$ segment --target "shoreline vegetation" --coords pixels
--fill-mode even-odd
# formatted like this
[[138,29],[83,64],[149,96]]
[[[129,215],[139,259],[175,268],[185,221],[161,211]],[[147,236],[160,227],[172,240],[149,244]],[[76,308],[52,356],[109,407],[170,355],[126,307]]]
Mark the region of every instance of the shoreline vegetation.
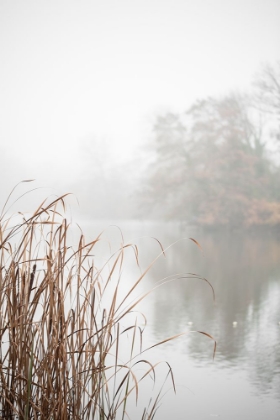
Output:
[[[145,348],[143,339],[147,322],[145,315],[137,311],[137,305],[153,290],[167,282],[163,279],[151,290],[143,293],[139,287],[153,262],[135,279],[131,280],[123,291],[122,274],[126,261],[126,253],[133,251],[136,265],[139,265],[137,245],[120,243],[120,248],[100,267],[95,266],[95,248],[102,238],[101,234],[88,243],[81,231],[76,247],[69,239],[70,226],[65,217],[65,204],[66,194],[51,202],[43,201],[28,219],[21,213],[22,222],[13,226],[13,217],[7,217],[7,205],[11,197],[11,193],[0,216],[0,256],[1,260],[0,285],[0,419],[84,420],[89,419],[129,419],[129,400],[141,406],[141,390],[143,386],[156,390],[153,399],[144,404],[139,417],[144,420],[155,417],[163,395],[164,385],[167,379],[175,392],[175,382],[170,364],[165,361],[166,375],[165,382],[158,384],[157,373],[162,363],[151,363],[145,353],[153,348],[181,336],[187,332],[174,335]],[[207,282],[214,291],[210,283],[205,279],[193,274],[182,274],[180,278],[196,278]],[[199,332],[214,341],[214,356],[217,343],[209,333]],[[160,250],[158,258],[165,252],[158,240]],[[177,280],[175,276],[167,281]]]
[[253,229],[280,229],[280,63],[273,67],[267,64],[255,78],[252,91],[248,93],[232,92],[222,96],[204,98],[197,101],[184,112],[168,112],[160,114],[156,117],[153,128],[153,139],[149,149],[153,155],[153,160],[147,168],[140,191],[140,204],[143,214],[152,214],[156,217],[168,220],[183,220],[207,229],[242,229],[246,231]]

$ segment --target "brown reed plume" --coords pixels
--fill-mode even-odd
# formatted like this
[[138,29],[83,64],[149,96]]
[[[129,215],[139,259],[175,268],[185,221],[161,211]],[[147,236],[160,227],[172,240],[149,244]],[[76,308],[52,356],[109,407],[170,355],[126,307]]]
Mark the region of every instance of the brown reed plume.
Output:
[[[64,195],[49,203],[43,202],[29,218],[22,217],[22,222],[12,225],[13,219],[3,212],[0,221],[0,257],[1,261],[0,280],[0,419],[80,420],[93,419],[105,420],[129,418],[127,403],[129,397],[133,395],[137,403],[141,384],[145,379],[155,381],[157,366],[144,359],[142,345],[143,326],[139,325],[137,316],[131,321],[132,313],[136,306],[148,293],[131,300],[132,296],[150,267],[131,284],[122,298],[120,292],[121,274],[127,249],[132,248],[138,263],[137,248],[131,244],[122,246],[100,269],[95,266],[93,254],[100,237],[86,244],[82,233],[75,249],[69,241],[69,225],[64,217]],[[143,420],[154,418],[161,395],[160,390],[155,399],[140,415]],[[167,364],[167,373],[175,390],[172,368]],[[127,351],[128,358],[124,361],[123,346]],[[154,345],[158,345],[177,337],[177,335]],[[110,299],[105,298],[110,289]]]

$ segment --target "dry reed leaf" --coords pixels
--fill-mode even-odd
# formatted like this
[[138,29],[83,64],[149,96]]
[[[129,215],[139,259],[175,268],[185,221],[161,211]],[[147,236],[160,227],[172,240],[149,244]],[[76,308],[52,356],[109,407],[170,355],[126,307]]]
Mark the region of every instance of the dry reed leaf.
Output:
[[[90,261],[91,251],[101,235],[94,241],[87,243],[81,233],[77,249],[67,245],[67,232],[69,227],[60,209],[65,210],[65,195],[49,203],[45,199],[30,218],[9,230],[10,221],[0,220],[0,257],[1,261],[0,282],[0,349],[2,353],[0,383],[0,394],[1,418],[11,418],[17,416],[24,420],[28,418],[61,419],[74,418],[78,420],[101,419],[116,420],[119,408],[127,417],[126,405],[129,395],[135,390],[136,404],[141,394],[140,382],[152,374],[152,380],[156,381],[156,369],[159,363],[153,365],[148,360],[142,359],[142,336],[147,321],[144,315],[144,328],[139,328],[136,314],[134,325],[124,326],[121,333],[119,321],[132,313],[134,309],[151,291],[146,292],[134,301],[129,303],[129,298],[157,259],[166,252],[158,240],[161,252],[129,289],[118,307],[117,300],[122,268],[125,260],[125,250],[132,247],[137,265],[139,266],[139,251],[135,244],[122,245],[119,251],[99,269]],[[103,306],[103,298],[108,282],[117,277],[109,304]],[[162,389],[146,411],[146,419],[155,417]],[[129,347],[128,363],[120,363],[120,350],[123,340]],[[135,366],[140,363],[146,364],[144,374],[139,378]],[[145,351],[185,334],[181,333],[156,343]],[[16,249],[10,240],[20,234]],[[174,390],[175,384],[171,367],[167,363]],[[198,332],[212,338],[210,334]],[[171,280],[179,279],[178,275]]]
[[214,359],[216,351],[217,343],[215,339],[209,334],[205,332],[201,331],[194,331],[192,332],[196,332],[204,335],[208,337],[214,341],[214,345],[213,358]]
[[149,347],[143,351],[143,352],[147,351],[152,348],[156,347],[160,345],[175,339],[186,334],[186,332],[184,333],[180,333],[173,336],[167,338]]
[[202,250],[202,248],[198,241],[193,238],[188,238],[192,241]]
[[153,237],[151,238],[155,240],[158,242],[158,243],[161,249],[163,255],[166,256],[164,249],[161,243],[157,238]]

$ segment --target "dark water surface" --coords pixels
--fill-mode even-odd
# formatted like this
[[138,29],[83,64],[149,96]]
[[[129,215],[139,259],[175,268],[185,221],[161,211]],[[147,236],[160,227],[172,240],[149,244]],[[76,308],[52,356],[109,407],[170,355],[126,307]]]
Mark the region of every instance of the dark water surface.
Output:
[[[166,252],[166,257],[159,258],[146,276],[145,289],[153,288],[158,281],[178,273],[196,273],[208,279],[215,289],[215,302],[210,287],[204,280],[183,278],[168,282],[154,291],[139,307],[149,319],[146,334],[147,346],[181,332],[194,330],[207,332],[217,339],[217,351],[213,362],[213,342],[204,335],[191,333],[153,349],[150,355],[153,360],[167,360],[173,368],[177,390],[176,396],[172,393],[170,384],[166,386],[167,393],[163,399],[156,418],[163,420],[174,419],[201,420],[215,418],[230,420],[264,419],[275,420],[280,418],[280,234],[210,233],[171,224],[144,222],[119,222],[124,236],[124,242],[138,244],[140,266],[144,269],[160,251],[159,243],[150,237],[156,237],[165,248],[176,241]],[[84,224],[84,229],[87,237],[94,237],[108,224]],[[114,248],[121,237],[117,228],[111,227],[105,233]],[[192,241],[188,237],[195,238],[202,245],[202,250]],[[126,258],[134,258],[132,253]],[[137,275],[132,270],[130,276]],[[136,411],[133,420],[138,418]]]

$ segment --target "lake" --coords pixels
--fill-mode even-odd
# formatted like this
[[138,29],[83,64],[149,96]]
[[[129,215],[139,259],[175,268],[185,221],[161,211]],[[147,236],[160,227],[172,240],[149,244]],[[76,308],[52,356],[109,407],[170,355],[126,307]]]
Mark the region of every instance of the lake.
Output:
[[[171,382],[167,381],[164,397],[156,417],[161,420],[201,420],[215,418],[229,420],[266,419],[275,420],[280,418],[280,234],[266,233],[211,233],[170,223],[140,222],[117,222],[126,243],[136,243],[139,251],[139,265],[143,271],[161,251],[160,242],[164,249],[172,244],[163,256],[159,257],[145,277],[143,291],[151,289],[164,279],[166,283],[155,289],[138,307],[146,315],[148,323],[145,333],[145,342],[147,347],[176,334],[187,332],[183,336],[150,350],[144,356],[151,361],[166,360],[172,367],[175,376],[176,396],[172,391]],[[87,240],[94,237],[107,227],[103,235],[111,246],[110,252],[118,247],[122,239],[119,229],[115,226],[109,227],[106,222],[92,223],[81,222]],[[126,258],[127,264],[123,274],[126,281],[136,280],[139,273],[133,252],[128,252]],[[213,286],[215,293],[215,301],[210,287],[205,280],[187,277],[186,273],[194,273],[206,278]],[[205,335],[189,331],[201,331],[211,334],[217,342],[217,350],[213,361],[213,341]],[[140,387],[140,398],[148,398],[147,390]],[[132,404],[133,420],[139,419],[137,410]],[[202,249],[192,241],[190,237],[198,241]],[[158,373],[161,382],[166,373]]]

